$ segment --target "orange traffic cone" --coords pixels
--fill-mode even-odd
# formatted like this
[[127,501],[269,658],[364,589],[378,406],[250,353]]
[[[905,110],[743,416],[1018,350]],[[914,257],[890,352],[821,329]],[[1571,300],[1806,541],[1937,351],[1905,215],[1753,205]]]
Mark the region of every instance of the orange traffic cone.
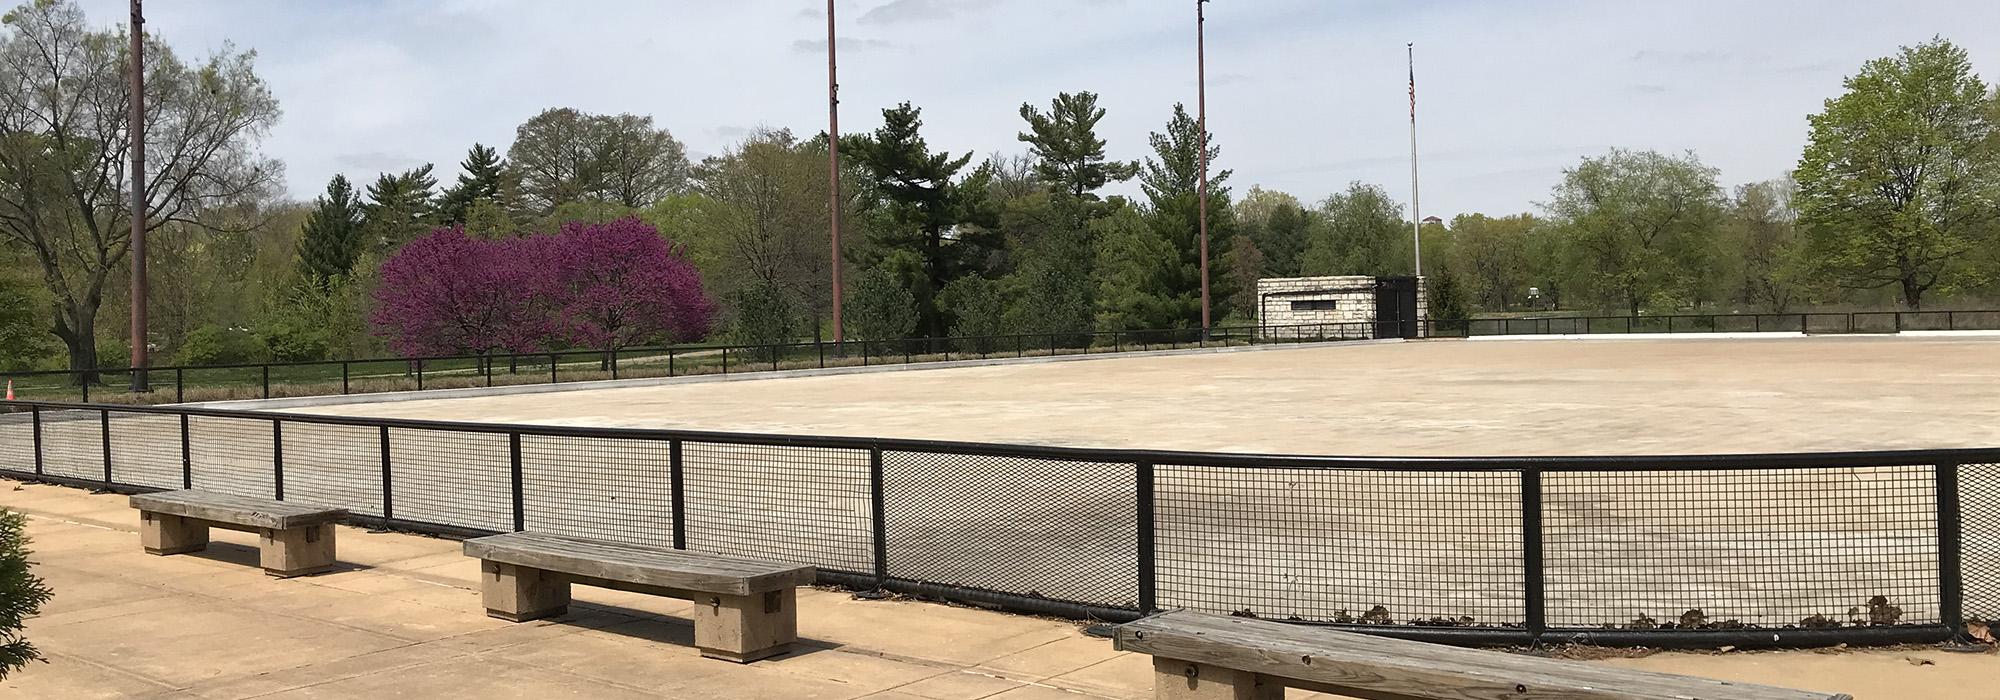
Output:
[[15,396],[13,386],[13,382],[10,378],[7,382],[5,398],[6,401],[15,401]]

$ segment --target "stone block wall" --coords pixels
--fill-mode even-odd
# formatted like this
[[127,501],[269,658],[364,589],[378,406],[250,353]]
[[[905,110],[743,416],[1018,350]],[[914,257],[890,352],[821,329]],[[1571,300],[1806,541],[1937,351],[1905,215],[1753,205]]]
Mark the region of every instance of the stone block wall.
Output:
[[[1259,279],[1257,287],[1257,315],[1260,328],[1272,336],[1289,337],[1299,332],[1288,327],[1311,325],[1316,327],[1302,330],[1308,337],[1320,333],[1319,324],[1325,324],[1324,336],[1340,338],[1371,337],[1371,325],[1376,319],[1376,278],[1371,276],[1325,276],[1315,277]],[[1426,286],[1420,277],[1417,294],[1417,314],[1419,319],[1427,318]]]

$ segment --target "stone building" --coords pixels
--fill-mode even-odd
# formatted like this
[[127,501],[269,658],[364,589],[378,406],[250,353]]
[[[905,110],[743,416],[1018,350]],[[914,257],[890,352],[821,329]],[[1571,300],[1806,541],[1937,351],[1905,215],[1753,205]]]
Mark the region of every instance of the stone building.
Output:
[[1423,278],[1355,276],[1313,277],[1259,279],[1257,286],[1256,313],[1261,333],[1273,337],[1316,337],[1339,338],[1393,337],[1421,337],[1426,331],[1423,321],[1428,318]]

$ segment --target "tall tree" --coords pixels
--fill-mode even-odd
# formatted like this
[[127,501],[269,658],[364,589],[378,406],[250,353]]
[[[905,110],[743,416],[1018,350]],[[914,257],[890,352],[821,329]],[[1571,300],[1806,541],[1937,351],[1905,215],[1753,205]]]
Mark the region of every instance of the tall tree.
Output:
[[384,172],[366,190],[368,201],[363,208],[365,237],[376,253],[385,254],[428,232],[435,226],[437,213],[432,193],[436,183],[432,175],[433,165],[427,164],[420,167],[394,174]]
[[438,206],[439,222],[444,225],[464,225],[473,206],[482,201],[497,201],[502,192],[507,164],[494,148],[475,143],[461,163],[461,171],[455,183],[440,196]]
[[[1192,296],[1196,301],[1185,320],[1177,325],[1194,326],[1200,323],[1199,291],[1201,287],[1199,234],[1200,222],[1199,191],[1202,135],[1198,123],[1178,102],[1164,132],[1153,132],[1148,137],[1155,156],[1146,160],[1138,177],[1151,205],[1150,223],[1178,252],[1179,264],[1169,267],[1170,276],[1163,280],[1168,297]],[[1229,189],[1223,184],[1233,171],[1211,169],[1207,184],[1209,199],[1207,223],[1211,264],[1228,248],[1235,221],[1230,205]],[[1217,297],[1212,304],[1218,318],[1229,314],[1232,304],[1227,287],[1215,285],[1211,280],[1212,294]],[[1208,161],[1213,165],[1221,153],[1212,136],[1207,139]]]
[[1096,134],[1095,127],[1107,112],[1097,105],[1098,95],[1086,91],[1077,93],[1061,93],[1052,101],[1050,111],[1045,114],[1030,104],[1023,103],[1019,114],[1028,123],[1029,131],[1018,134],[1018,139],[1029,144],[1035,175],[1047,185],[1076,197],[1096,199],[1094,192],[1109,183],[1127,180],[1138,174],[1138,163],[1106,160],[1105,152],[1106,142]]
[[539,213],[551,212],[562,204],[581,200],[598,190],[601,176],[591,116],[573,108],[551,108],[536,115],[517,127],[515,139],[508,152],[508,161],[519,177],[523,205]]
[[[685,237],[697,260],[709,265],[709,277],[717,282],[718,296],[753,302],[761,317],[791,329],[792,319],[777,319],[769,313],[777,309],[817,316],[830,312],[826,154],[823,141],[802,143],[786,130],[758,131],[719,155],[708,158],[694,170],[698,198],[686,206]],[[739,334],[752,331],[739,326]]]
[[[131,246],[127,156],[133,143],[126,127],[129,99],[125,29],[92,31],[81,9],[70,1],[36,0],[5,14],[6,35],[0,38],[0,235],[26,253],[39,266],[53,306],[52,330],[65,343],[71,369],[93,369],[97,358],[96,323],[107,285],[120,271]],[[225,47],[195,66],[182,62],[169,47],[149,37],[145,46],[148,119],[147,197],[143,227],[150,232],[175,221],[205,227],[201,212],[263,193],[276,185],[281,168],[254,150],[280,113],[276,101],[253,67],[254,54]]]
[[1497,218],[1475,213],[1459,215],[1453,219],[1450,230],[1454,244],[1452,254],[1446,261],[1460,276],[1454,282],[1462,288],[1466,296],[1484,308],[1496,311],[1506,311],[1523,302],[1531,282],[1532,259],[1529,237],[1534,235],[1537,221],[1531,214],[1521,214]]
[[1946,40],[1936,39],[1869,62],[1845,81],[1845,94],[1826,101],[1822,112],[1812,116],[1810,138],[1797,169],[1800,221],[1807,235],[1808,253],[1816,266],[1844,287],[1861,289],[1896,286],[1905,305],[1917,309],[1928,291],[1971,280],[1970,252],[1995,240],[2000,204],[2000,98],[1972,71],[1966,51]]
[[600,180],[597,195],[603,200],[634,209],[645,207],[667,196],[683,191],[689,179],[690,165],[684,145],[663,128],[657,128],[651,116],[622,115],[593,117],[592,122]]
[[1253,186],[1235,206],[1240,234],[1249,236],[1264,259],[1259,273],[1264,277],[1294,277],[1300,275],[1300,262],[1308,242],[1309,214],[1295,197],[1286,193]]
[[990,243],[971,236],[956,235],[962,224],[991,225],[993,217],[987,209],[985,194],[990,182],[990,170],[983,168],[962,179],[958,174],[970,160],[971,153],[956,158],[947,152],[932,153],[921,134],[921,110],[906,102],[883,111],[884,123],[871,134],[846,137],[841,147],[868,171],[895,226],[879,234],[875,244],[887,249],[914,251],[922,268],[911,289],[921,330],[934,337],[945,336],[951,321],[938,307],[935,296],[946,284],[964,273],[970,260],[976,260]]
[[327,186],[326,194],[316,199],[314,208],[308,215],[301,229],[302,234],[298,244],[299,274],[307,283],[323,287],[332,282],[348,278],[363,250],[362,226],[363,207],[345,176],[336,174]]
[[1677,307],[1691,300],[1699,272],[1708,264],[1716,229],[1722,215],[1722,189],[1715,184],[1716,172],[1691,153],[1677,157],[1656,152],[1615,150],[1566,170],[1548,206],[1550,216],[1568,235],[1585,282],[1600,304],[1622,307],[1635,316],[1649,304]]
[[1309,241],[1301,257],[1301,272],[1306,275],[1364,275],[1381,276],[1410,274],[1409,224],[1403,217],[1403,208],[1380,186],[1356,181],[1350,184],[1347,190],[1332,196],[1319,205],[1314,230],[1308,235]]
[[1726,246],[1740,265],[1739,280],[1735,292],[1737,299],[1759,308],[1781,313],[1805,298],[1808,292],[1802,250],[1803,242],[1796,229],[1796,211],[1793,205],[1796,187],[1790,177],[1739,186],[1729,209],[1725,228]]
[[1198,326],[1199,312],[1199,293],[1187,290],[1183,280],[1190,275],[1187,264],[1166,235],[1133,208],[1121,208],[1110,215],[1090,222],[1099,244],[1094,272],[1097,328],[1105,330],[1145,329]]

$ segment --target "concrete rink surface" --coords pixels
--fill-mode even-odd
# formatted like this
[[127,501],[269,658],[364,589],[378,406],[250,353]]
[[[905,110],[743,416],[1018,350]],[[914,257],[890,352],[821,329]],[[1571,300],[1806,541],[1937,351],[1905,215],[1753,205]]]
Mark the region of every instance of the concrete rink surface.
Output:
[[2000,338],[1835,337],[1770,339],[1437,341],[1300,348],[767,379],[317,407],[302,412],[489,422],[692,429],[742,432],[913,438],[1073,446],[1364,456],[1628,455],[1800,452],[2000,446]]

